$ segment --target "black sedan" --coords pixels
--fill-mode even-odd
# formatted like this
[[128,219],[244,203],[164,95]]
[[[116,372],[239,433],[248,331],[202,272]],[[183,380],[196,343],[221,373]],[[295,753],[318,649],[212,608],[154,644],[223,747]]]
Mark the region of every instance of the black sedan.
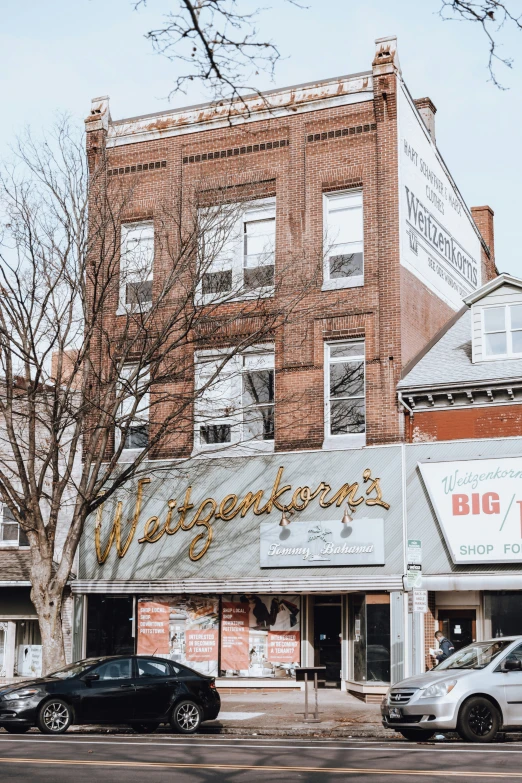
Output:
[[62,734],[72,724],[127,724],[139,732],[152,732],[162,723],[169,723],[175,731],[185,734],[196,733],[202,721],[216,719],[220,709],[220,699],[213,677],[206,676],[170,660],[156,657],[134,656],[116,656],[84,660],[73,664],[44,678],[16,685],[0,686],[0,726],[12,733],[24,733],[34,725],[47,734]]

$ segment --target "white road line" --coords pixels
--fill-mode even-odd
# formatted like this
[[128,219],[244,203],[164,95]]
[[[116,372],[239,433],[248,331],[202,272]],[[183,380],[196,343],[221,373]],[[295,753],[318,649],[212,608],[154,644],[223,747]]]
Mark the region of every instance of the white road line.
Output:
[[[478,748],[472,744],[460,743],[452,748],[439,745],[432,747],[408,746],[403,743],[399,746],[391,746],[378,747],[373,743],[365,747],[357,746],[322,746],[318,745],[300,746],[302,750],[364,751],[381,752],[390,752],[398,751],[402,753],[406,752],[421,753],[457,753],[465,747],[467,752],[475,754],[522,754],[522,749],[518,750],[514,749]],[[10,738],[1,736],[0,742],[25,743],[51,743],[89,745],[116,745],[120,747],[162,747],[166,748],[185,747],[209,748],[213,745],[198,741],[190,742],[177,741],[173,743],[154,742],[100,740],[90,740],[43,738],[33,739],[28,737],[20,738]],[[258,750],[264,748],[273,749],[273,744],[242,744],[240,748],[253,748]],[[276,745],[277,749],[295,751],[295,745]],[[237,744],[229,744],[222,742],[220,747],[238,749]]]

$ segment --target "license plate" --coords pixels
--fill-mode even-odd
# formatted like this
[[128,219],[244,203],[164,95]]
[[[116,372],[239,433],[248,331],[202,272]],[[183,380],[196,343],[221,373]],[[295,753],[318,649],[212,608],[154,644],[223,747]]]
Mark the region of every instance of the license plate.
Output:
[[399,708],[395,707],[391,707],[390,709],[389,707],[388,715],[390,719],[394,720],[401,719],[402,717],[402,710]]

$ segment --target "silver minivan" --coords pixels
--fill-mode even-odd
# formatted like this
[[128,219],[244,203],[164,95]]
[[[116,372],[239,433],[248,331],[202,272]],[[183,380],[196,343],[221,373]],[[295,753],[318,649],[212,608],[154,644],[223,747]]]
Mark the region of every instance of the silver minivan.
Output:
[[391,687],[381,705],[383,725],[401,733],[406,739],[419,741],[429,739],[435,732],[456,731],[464,740],[472,742],[492,742],[499,730],[513,730],[522,726],[522,636],[504,637],[472,644],[459,650],[433,669],[423,674],[407,678]]

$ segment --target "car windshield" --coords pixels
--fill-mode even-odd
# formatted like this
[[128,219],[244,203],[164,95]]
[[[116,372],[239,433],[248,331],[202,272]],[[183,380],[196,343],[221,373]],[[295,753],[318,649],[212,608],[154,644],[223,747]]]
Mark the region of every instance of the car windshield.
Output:
[[437,666],[434,671],[438,671],[448,669],[480,669],[484,668],[508,647],[512,644],[512,640],[504,640],[500,639],[494,641],[474,643],[456,652]]
[[89,669],[94,665],[104,660],[105,659],[90,659],[74,663],[48,675],[49,677],[62,679],[66,679],[77,676],[81,674],[88,669]]

